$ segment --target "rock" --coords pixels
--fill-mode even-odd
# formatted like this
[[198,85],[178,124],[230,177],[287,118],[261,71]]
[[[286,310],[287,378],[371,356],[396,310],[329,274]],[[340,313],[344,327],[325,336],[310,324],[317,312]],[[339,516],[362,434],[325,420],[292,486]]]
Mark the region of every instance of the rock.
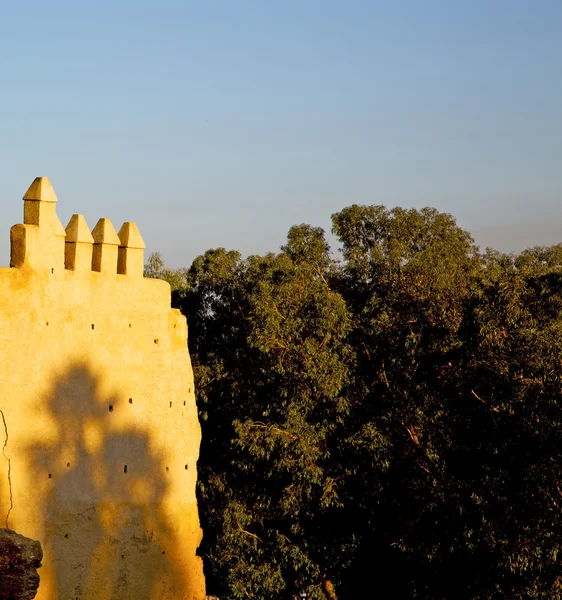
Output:
[[0,528],[0,600],[30,600],[35,598],[39,584],[40,578],[37,570],[41,565],[43,554],[40,542],[25,537],[7,528]]

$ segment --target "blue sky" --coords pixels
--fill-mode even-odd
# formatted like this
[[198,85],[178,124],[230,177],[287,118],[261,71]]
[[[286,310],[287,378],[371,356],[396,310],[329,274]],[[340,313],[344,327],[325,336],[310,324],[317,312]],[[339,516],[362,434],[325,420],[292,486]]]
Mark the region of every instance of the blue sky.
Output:
[[125,219],[137,221],[150,251],[159,250],[171,266],[188,266],[196,255],[216,246],[238,249],[245,254],[277,250],[291,225],[304,222],[330,229],[330,214],[352,203],[413,207],[432,206],[455,215],[460,225],[472,231],[478,243],[506,251],[562,241],[562,2],[558,0],[321,0],[224,0],[52,2],[23,1],[0,4],[0,195],[2,211],[1,264],[8,263],[10,225],[22,221],[22,196],[35,175],[49,176],[59,197],[58,212],[65,226],[73,213],[83,213],[92,229],[99,217],[110,217],[117,229]]

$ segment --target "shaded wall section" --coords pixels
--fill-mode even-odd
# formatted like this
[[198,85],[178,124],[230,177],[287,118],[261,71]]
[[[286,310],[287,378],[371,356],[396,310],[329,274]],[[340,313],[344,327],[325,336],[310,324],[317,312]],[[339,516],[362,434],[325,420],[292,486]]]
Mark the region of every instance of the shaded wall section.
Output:
[[0,458],[0,524],[41,542],[44,554],[38,600],[182,599],[201,600],[205,597],[202,563],[195,553],[201,539],[195,493],[196,469],[200,439],[185,318],[170,306],[170,290],[167,283],[142,277],[144,243],[134,223],[125,223],[117,234],[108,219],[101,219],[91,233],[82,215],[74,215],[64,231],[56,214],[56,197],[47,178],[37,178],[24,198],[24,223],[11,229],[11,269],[0,269],[0,435],[3,454]]

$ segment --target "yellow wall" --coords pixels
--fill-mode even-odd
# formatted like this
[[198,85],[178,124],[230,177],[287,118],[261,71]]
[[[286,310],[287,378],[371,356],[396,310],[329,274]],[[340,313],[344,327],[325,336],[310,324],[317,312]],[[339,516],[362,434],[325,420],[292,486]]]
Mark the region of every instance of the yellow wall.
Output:
[[196,470],[200,439],[185,318],[170,306],[170,287],[163,281],[142,278],[144,243],[134,224],[124,224],[118,236],[108,219],[100,220],[91,234],[83,217],[74,215],[65,232],[56,215],[56,197],[47,178],[36,178],[24,198],[24,223],[11,229],[11,268],[0,269],[0,444],[4,445],[0,463],[0,524],[41,542],[44,552],[38,600],[165,600],[170,599],[201,600],[205,597],[202,564],[195,552],[201,538],[195,494]]

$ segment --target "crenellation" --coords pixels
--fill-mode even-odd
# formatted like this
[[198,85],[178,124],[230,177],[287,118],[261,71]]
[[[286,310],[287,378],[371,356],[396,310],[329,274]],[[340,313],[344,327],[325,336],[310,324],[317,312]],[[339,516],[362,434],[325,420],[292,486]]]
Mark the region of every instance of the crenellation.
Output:
[[93,247],[94,239],[87,224],[84,216],[79,214],[74,214],[71,218],[66,228],[65,255],[65,268],[71,270],[81,270],[86,271],[92,269]]
[[24,224],[34,225],[38,226],[41,230],[49,231],[58,237],[65,237],[65,231],[57,215],[56,210],[57,197],[49,179],[45,177],[37,177],[28,189],[23,198],[24,202]]
[[92,263],[92,270],[99,272],[108,272],[117,273],[118,249],[121,242],[109,218],[100,218],[93,230],[92,234],[94,241]]
[[91,232],[83,215],[74,214],[70,220],[65,231],[56,213],[57,197],[49,179],[45,177],[37,177],[30,186],[24,196],[24,223],[16,225],[11,229],[11,249],[10,266],[17,268],[28,266],[36,270],[46,269],[53,273],[64,266],[65,270],[106,272],[143,278],[145,243],[135,223],[125,221],[117,234],[109,218],[101,218]]
[[119,231],[118,236],[120,240],[120,245],[118,251],[118,266],[117,270],[118,274],[130,275],[139,277],[143,277],[144,267],[144,255],[145,243],[135,223],[133,222],[125,222]]
[[29,263],[30,257],[37,255],[39,231],[37,226],[21,224],[16,224],[10,228],[10,267],[15,268],[20,268]]
[[66,233],[56,213],[56,207],[57,199],[49,179],[45,177],[38,177],[33,182],[24,196],[24,224],[16,226],[11,230],[11,266],[17,267],[30,266],[36,269],[47,269],[52,270],[62,268],[64,264],[64,246]]

